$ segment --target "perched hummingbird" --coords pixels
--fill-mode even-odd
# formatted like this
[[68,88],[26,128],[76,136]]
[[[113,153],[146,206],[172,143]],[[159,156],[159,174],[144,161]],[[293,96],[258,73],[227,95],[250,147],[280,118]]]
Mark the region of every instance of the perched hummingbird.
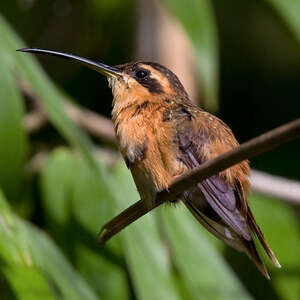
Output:
[[[25,48],[18,51],[52,55],[77,61],[107,76],[113,95],[113,103],[112,118],[120,150],[127,165],[131,172],[141,198],[149,208],[154,206],[157,192],[168,187],[175,178],[197,167],[206,161],[214,158],[234,148],[239,145],[229,127],[215,116],[198,107],[191,102],[187,93],[176,75],[165,67],[157,63],[149,62],[136,62],[119,65],[113,67],[75,55],[35,48]],[[248,176],[250,171],[248,161],[244,161],[218,174],[203,181],[183,192],[180,199],[203,226],[209,231],[228,245],[247,254],[253,261],[265,277],[269,279],[268,272],[257,251],[253,239],[256,236],[272,261],[279,268],[279,263],[266,241],[260,229],[255,220],[247,201],[247,192],[249,188]]]

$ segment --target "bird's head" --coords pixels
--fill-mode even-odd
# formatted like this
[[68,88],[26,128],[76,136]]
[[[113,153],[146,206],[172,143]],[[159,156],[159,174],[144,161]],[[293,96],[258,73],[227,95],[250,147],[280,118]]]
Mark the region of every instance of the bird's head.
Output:
[[167,68],[157,63],[149,62],[136,62],[113,66],[109,66],[102,63],[71,54],[37,48],[25,48],[17,50],[19,51],[56,56],[76,61],[98,72],[107,77],[114,97],[114,104],[118,104],[120,106],[125,106],[136,101],[148,99],[155,102],[164,101],[167,99],[178,99],[178,101],[184,101],[188,99],[186,91],[176,75]]

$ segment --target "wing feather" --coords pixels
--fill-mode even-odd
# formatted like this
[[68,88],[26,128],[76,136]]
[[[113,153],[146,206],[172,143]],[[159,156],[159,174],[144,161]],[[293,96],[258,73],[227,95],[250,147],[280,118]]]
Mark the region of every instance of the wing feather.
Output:
[[[186,206],[201,224],[210,232],[230,246],[238,250],[246,253],[254,261],[258,268],[264,275],[267,279],[269,276],[266,267],[259,256],[251,235],[256,235],[270,258],[276,266],[281,266],[270,248],[264,239],[261,231],[255,221],[247,202],[246,196],[241,183],[236,175],[231,178],[226,178],[226,172],[213,176],[199,183],[194,187],[183,193],[183,201]],[[207,160],[207,153],[212,153],[216,150],[213,147],[216,140],[221,144],[219,137],[221,133],[215,132],[215,137],[204,125],[203,121],[197,124],[192,122],[199,122],[199,119],[192,118],[187,122],[183,122],[177,131],[177,138],[179,142],[179,155],[178,159],[189,169],[195,168]],[[222,122],[221,131],[223,127],[223,135],[227,136],[226,141],[228,149],[235,147],[237,143],[231,131]],[[247,182],[247,173],[248,167],[246,166],[239,174]],[[218,119],[211,116],[210,120],[218,121]],[[231,139],[233,145],[228,145]]]
[[242,236],[247,240],[251,240],[250,232],[245,219],[240,213],[236,207],[231,207],[231,209],[228,209],[226,203],[227,205],[228,198],[234,199],[235,197],[232,187],[229,187],[227,192],[220,192],[213,188],[214,184],[210,183],[216,180],[219,181],[224,179],[214,176],[214,178],[210,178],[202,182],[197,185],[203,194],[205,198],[209,204],[225,223],[229,226],[238,234]]
[[[225,223],[229,226],[238,234],[249,240],[251,239],[249,228],[246,221],[237,208],[237,198],[239,202],[241,202],[233,187],[226,182],[225,178],[219,175],[215,175],[197,184],[197,186],[208,203]],[[204,142],[206,147],[210,140],[204,140],[203,137],[207,139],[207,135],[199,132],[193,135],[192,127],[186,130],[182,127],[178,134],[179,148],[181,151],[180,159],[188,168],[192,169],[198,166],[206,160],[201,153]]]

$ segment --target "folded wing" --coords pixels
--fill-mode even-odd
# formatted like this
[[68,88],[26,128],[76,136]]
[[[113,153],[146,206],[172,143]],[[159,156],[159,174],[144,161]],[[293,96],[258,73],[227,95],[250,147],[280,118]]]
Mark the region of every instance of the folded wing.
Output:
[[[269,279],[269,275],[265,266],[257,252],[252,236],[256,235],[259,239],[266,252],[275,265],[279,267],[280,265],[278,261],[264,239],[263,235],[256,222],[247,203],[246,197],[240,180],[242,176],[247,181],[247,174],[241,173],[242,168],[235,168],[230,169],[231,173],[225,172],[221,174],[215,175],[199,183],[194,187],[183,193],[183,201],[186,206],[201,224],[210,232],[230,246],[238,250],[246,253],[255,263],[260,271]],[[231,148],[235,147],[237,143],[230,130],[226,127],[224,128],[225,132],[216,133],[215,135],[208,131],[203,124],[190,124],[199,121],[191,118],[190,123],[184,122],[177,132],[177,138],[179,142],[179,151],[180,155],[178,158],[187,168],[192,169],[197,167],[209,158],[212,153],[219,155],[223,153],[219,145],[223,145],[218,136],[227,136],[226,141],[226,147],[230,149],[229,140],[233,141]],[[234,170],[238,170],[239,173],[235,177]],[[216,117],[215,122],[219,121]],[[221,130],[224,125],[222,122]]]

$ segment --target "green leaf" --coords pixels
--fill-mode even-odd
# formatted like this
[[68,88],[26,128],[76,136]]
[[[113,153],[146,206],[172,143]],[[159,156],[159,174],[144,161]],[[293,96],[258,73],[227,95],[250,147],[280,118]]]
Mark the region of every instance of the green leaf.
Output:
[[[172,271],[170,258],[168,254],[166,246],[159,237],[159,233],[155,223],[155,219],[153,215],[146,215],[124,230],[120,235],[122,240],[124,252],[126,259],[137,295],[139,300],[156,299],[179,299],[176,289],[174,278]],[[128,171],[123,163],[115,171],[118,187],[122,192],[122,197],[117,199],[119,206],[127,207],[134,201],[140,200],[133,182],[133,180],[128,175]]]
[[210,243],[205,235],[202,231],[205,230],[193,217],[192,215],[185,210],[175,207],[167,209],[161,209],[162,219],[166,229],[166,233],[169,240],[174,262],[182,276],[194,299],[198,299],[200,294],[202,299],[229,299],[251,299],[247,292],[243,287],[238,279],[222,257],[216,250],[214,246]]
[[97,251],[90,249],[86,244],[80,243],[77,247],[76,251],[77,257],[77,262],[76,266],[80,273],[88,282],[101,297],[101,299],[111,300],[120,299],[124,300],[129,299],[129,295],[128,280],[126,277],[125,271],[121,268],[119,264],[109,261],[107,256],[103,255],[103,252]]
[[165,4],[182,24],[191,40],[195,48],[197,65],[198,71],[202,79],[202,85],[205,103],[206,108],[211,111],[216,111],[218,107],[218,44],[214,14],[210,0],[189,0],[185,1],[179,0],[164,0]]
[[[55,298],[53,293],[46,279],[43,275],[37,268],[22,266],[15,264],[16,265],[2,266],[2,272],[7,278],[15,295],[17,295],[19,300],[30,300],[39,299],[54,300]],[[8,297],[4,299],[11,299],[7,296]]]
[[23,226],[23,235],[27,242],[29,250],[32,255],[33,263],[49,276],[55,284],[56,288],[65,299],[98,299],[94,293],[87,284],[71,266],[62,254],[50,240],[46,235],[35,228],[23,222],[19,226]]
[[[90,169],[88,164],[77,153],[73,153],[66,148],[58,148],[51,154],[42,170],[41,177],[41,191],[43,195],[43,201],[47,215],[45,216],[51,227],[53,222],[53,230],[59,225],[63,225],[70,222],[70,218],[75,217],[77,221],[83,225],[88,230],[96,236],[98,230],[108,217],[113,216],[113,199],[111,194],[106,185],[95,176],[94,172]],[[111,176],[108,172],[107,177]],[[107,170],[102,171],[107,173]]]
[[[16,70],[19,77],[29,83],[40,100],[53,124],[58,130],[67,140],[71,145],[78,149],[95,173],[97,180],[103,182],[106,186],[110,186],[111,182],[104,167],[100,162],[95,159],[94,152],[94,148],[89,138],[69,119],[64,110],[63,101],[64,96],[52,83],[36,61],[36,60],[32,55],[14,51],[17,49],[24,47],[24,43],[21,42],[13,31],[9,27],[5,20],[0,15],[0,30],[2,50],[1,56],[5,57],[6,65],[1,66],[3,72],[7,71],[7,68]],[[117,197],[118,192],[112,185],[110,188],[110,193]]]
[[300,6],[300,2],[296,0],[283,0],[285,1],[277,0],[267,0],[274,8],[278,13],[281,17],[283,22],[286,23],[287,26],[291,32],[295,35],[296,39],[300,42],[300,20],[299,16]]
[[283,203],[269,198],[256,195],[251,195],[251,206],[257,221],[264,233],[266,239],[278,258],[282,266],[282,269],[277,269],[268,262],[268,267],[270,271],[274,288],[282,297],[282,299],[297,299],[300,294],[300,275],[299,271],[300,265],[300,236],[299,223],[294,214],[291,207]]
[[[124,268],[122,261],[119,256],[120,249],[119,244],[117,239],[107,247],[100,246],[97,241],[97,234],[99,229],[109,218],[113,216],[113,199],[108,187],[99,180],[86,162],[77,153],[73,153],[65,148],[61,148],[54,151],[43,168],[41,176],[41,192],[43,196],[43,202],[47,227],[55,238],[58,243],[71,257],[72,261],[84,277],[96,291],[99,296],[103,299],[126,299],[129,293]],[[107,178],[111,175],[107,173]]]
[[27,82],[34,90],[47,112],[49,117],[55,126],[68,141],[75,147],[81,151],[94,169],[98,171],[98,165],[94,158],[92,151],[93,147],[90,141],[87,137],[67,116],[63,108],[63,102],[62,100],[64,96],[52,83],[36,61],[36,59],[31,55],[15,51],[25,46],[24,44],[9,27],[4,18],[0,16],[1,53],[7,63],[1,66],[2,72],[7,72],[11,70],[15,70],[19,77]]
[[105,167],[98,161],[95,158],[93,145],[90,140],[68,117],[64,111],[63,102],[64,95],[54,86],[45,73],[44,73],[34,57],[27,53],[16,52],[15,50],[24,47],[24,43],[21,42],[13,31],[9,27],[5,20],[0,15],[0,28],[1,44],[3,47],[2,55],[4,55],[11,68],[15,69],[20,77],[28,82],[34,90],[46,110],[49,117],[55,126],[71,145],[78,149],[90,166],[99,180],[109,187],[110,193],[114,197],[118,197],[120,192],[111,185],[110,175],[105,171]]
[[61,148],[55,150],[53,153],[48,159],[41,172],[41,192],[43,197],[42,199],[45,209],[46,214],[45,217],[48,224],[50,223],[50,229],[54,230],[65,224],[69,221],[70,215],[71,202],[74,177],[78,169],[72,157],[66,149]]
[[22,126],[22,120],[24,115],[23,100],[18,91],[13,76],[13,70],[9,65],[6,60],[3,49],[3,43],[0,43],[0,66],[1,70],[0,83],[0,161],[0,185],[8,196],[15,199],[20,191],[20,185],[24,162],[28,147],[27,138]]
[[[33,226],[14,215],[10,210],[6,202],[2,193],[0,191],[0,253],[1,263],[5,267],[0,270],[5,275],[18,299],[41,299],[41,294],[44,299],[52,299],[52,296],[63,299],[98,299],[86,283],[76,272],[67,261],[52,241],[44,233]],[[31,280],[26,286],[26,281],[22,282],[18,279]],[[24,289],[27,285],[28,290]],[[21,295],[25,293],[28,295]]]
[[[53,220],[57,219],[65,226],[70,222],[70,214],[84,228],[85,228],[96,237],[96,230],[112,217],[111,203],[115,202],[115,206],[124,209],[138,197],[128,171],[123,165],[116,170],[116,181],[105,169],[106,177],[110,179],[110,184],[106,185],[96,180],[86,164],[75,155],[66,150],[62,149],[55,152],[43,171],[42,184],[43,194],[48,193],[45,197],[47,210],[51,215]],[[129,268],[136,292],[140,299],[178,299],[176,288],[174,284],[172,270],[165,246],[161,241],[153,218],[147,216],[131,226],[120,235],[126,260]],[[86,248],[82,244],[75,246],[78,265],[87,279],[104,288],[114,282],[114,289],[110,290],[117,292],[118,288],[123,293],[122,300],[127,291],[121,286],[125,283],[121,276],[120,269],[114,268],[106,261],[90,249]],[[116,237],[108,243],[107,248],[116,250],[115,244],[118,238]],[[76,234],[82,234],[72,227],[74,232],[69,233],[75,241],[79,242]],[[56,229],[61,231],[62,236],[67,236],[63,225]],[[116,198],[111,187],[118,188],[119,192]],[[98,282],[92,272],[96,272],[96,265],[98,269]],[[59,207],[64,207],[64,213],[60,213]],[[105,296],[113,298],[111,294]],[[99,289],[98,294],[104,291]]]
[[[108,186],[95,175],[86,162],[81,158],[79,154],[71,151],[66,148],[58,148],[51,154],[41,172],[41,192],[43,196],[43,200],[44,209],[46,213],[45,217],[48,225],[56,237],[59,235],[60,227],[69,226],[73,219],[84,227],[95,239],[99,229],[109,218],[113,216],[114,204],[113,205],[114,198]],[[111,175],[105,168],[101,171],[111,180],[113,180]],[[61,235],[65,239],[65,233]]]

